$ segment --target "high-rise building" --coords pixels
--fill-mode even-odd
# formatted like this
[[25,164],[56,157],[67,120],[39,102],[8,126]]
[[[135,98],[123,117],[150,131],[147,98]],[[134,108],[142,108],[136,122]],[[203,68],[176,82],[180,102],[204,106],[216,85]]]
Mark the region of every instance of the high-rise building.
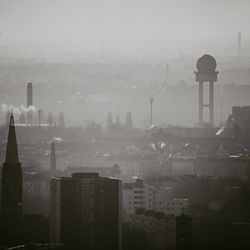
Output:
[[18,151],[16,138],[14,118],[12,113],[10,117],[9,129],[5,161],[3,165],[2,174],[2,190],[1,213],[4,215],[22,215],[22,171],[18,156]]
[[65,129],[65,123],[63,110],[62,112],[61,110],[58,116],[58,127],[63,129],[64,127]]
[[119,125],[120,125],[120,116],[118,115],[116,115],[116,124]]
[[74,173],[71,177],[51,178],[51,242],[73,246],[83,247],[85,249],[102,250],[100,249],[119,250],[123,247],[121,245],[122,235],[122,212],[121,181],[117,179],[101,177],[96,173]]
[[27,108],[33,105],[33,89],[32,84],[30,81],[27,86]]

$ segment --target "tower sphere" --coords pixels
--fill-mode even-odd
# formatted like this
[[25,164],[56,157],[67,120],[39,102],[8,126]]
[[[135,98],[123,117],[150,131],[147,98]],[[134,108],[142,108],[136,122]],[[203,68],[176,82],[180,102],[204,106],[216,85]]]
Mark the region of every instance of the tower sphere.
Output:
[[216,68],[217,64],[215,58],[210,55],[206,55],[208,54],[204,55],[198,59],[196,65],[199,73],[200,72],[214,72]]

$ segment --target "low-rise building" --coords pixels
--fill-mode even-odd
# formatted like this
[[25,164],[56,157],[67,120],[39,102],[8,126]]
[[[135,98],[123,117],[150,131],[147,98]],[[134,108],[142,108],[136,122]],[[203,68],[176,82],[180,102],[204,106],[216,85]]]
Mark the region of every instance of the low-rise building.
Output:
[[125,221],[129,221],[131,215],[135,214],[135,212],[138,208],[142,208],[153,211],[157,212],[161,212],[166,215],[171,215],[176,216],[180,215],[183,211],[188,209],[189,205],[189,199],[173,198],[172,195],[172,189],[168,187],[159,187],[145,182],[141,179],[137,178],[134,182],[128,183],[124,183],[123,188],[123,216]]

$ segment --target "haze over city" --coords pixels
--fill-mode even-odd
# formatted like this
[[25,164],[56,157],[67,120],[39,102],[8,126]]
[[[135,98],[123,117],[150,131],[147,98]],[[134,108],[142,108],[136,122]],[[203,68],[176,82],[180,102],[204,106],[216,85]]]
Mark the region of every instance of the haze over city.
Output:
[[246,0],[214,0],[210,1],[204,0],[179,1],[165,0],[140,0],[116,1],[112,0],[98,1],[78,0],[68,1],[64,0],[42,1],[31,0],[17,1],[1,1],[0,19],[1,23],[1,45],[11,45],[28,50],[34,46],[34,51],[39,55],[39,48],[43,51],[48,47],[54,50],[62,52],[84,52],[88,51],[99,52],[102,41],[104,51],[108,53],[117,53],[129,56],[140,54],[149,55],[164,55],[175,56],[181,53],[195,55],[205,52],[215,52],[220,55],[234,55],[232,49],[236,44],[235,34],[239,31],[243,33],[245,49],[249,52],[249,45],[250,33],[248,28],[250,3]]
[[27,250],[172,250],[243,250],[250,249],[250,34],[250,1],[246,0],[67,0],[0,0],[0,243],[0,250],[22,249]]

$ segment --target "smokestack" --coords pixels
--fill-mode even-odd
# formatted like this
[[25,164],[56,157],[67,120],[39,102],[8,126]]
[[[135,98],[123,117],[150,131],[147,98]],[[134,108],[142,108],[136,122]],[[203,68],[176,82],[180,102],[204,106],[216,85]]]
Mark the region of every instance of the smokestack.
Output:
[[[27,86],[27,108],[28,108],[33,105],[33,91],[32,84],[30,81]],[[28,124],[32,125],[33,121],[32,122],[33,118],[33,115],[31,109],[29,112],[28,110],[27,116],[27,120]]]
[[242,43],[242,39],[241,32],[238,32],[238,56],[241,56],[241,51]]
[[40,127],[41,125],[41,109],[39,109],[38,112],[38,123]]
[[51,145],[50,161],[50,168],[51,176],[54,176],[56,172],[56,157],[55,146],[55,142],[52,142]]
[[30,81],[27,86],[27,108],[28,108],[33,105],[33,89],[32,84]]

